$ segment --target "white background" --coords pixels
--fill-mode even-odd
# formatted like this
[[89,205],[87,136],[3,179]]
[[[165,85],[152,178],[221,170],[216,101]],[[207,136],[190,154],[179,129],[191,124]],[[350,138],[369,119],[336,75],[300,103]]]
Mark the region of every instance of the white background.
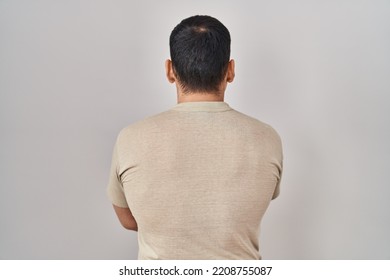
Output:
[[100,1],[0,0],[0,259],[135,259],[137,255],[137,235],[120,227],[105,193],[113,145],[119,130],[129,124],[172,107],[176,103],[175,88],[166,81],[164,74],[164,60],[169,57],[168,39],[171,31],[182,19],[195,14],[209,14],[222,21],[230,30],[232,38],[232,56],[236,61],[236,80],[227,90],[226,101],[234,108],[270,124],[278,131],[283,140],[285,161],[280,197],[271,203],[261,228],[261,253],[264,259],[390,259],[390,218],[388,173],[390,164],[390,99],[390,2],[385,0],[325,1],[210,1],[129,1],[121,0]]

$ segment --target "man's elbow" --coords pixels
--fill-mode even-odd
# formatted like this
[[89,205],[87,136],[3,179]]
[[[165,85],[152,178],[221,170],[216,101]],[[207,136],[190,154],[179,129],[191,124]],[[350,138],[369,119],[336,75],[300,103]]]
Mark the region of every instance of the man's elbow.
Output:
[[138,227],[136,223],[121,223],[122,225],[125,229],[134,231],[138,231]]
[[121,224],[124,228],[129,230],[138,231],[138,226],[136,221],[129,208],[125,207],[119,207],[115,205],[113,205],[114,208],[118,218]]

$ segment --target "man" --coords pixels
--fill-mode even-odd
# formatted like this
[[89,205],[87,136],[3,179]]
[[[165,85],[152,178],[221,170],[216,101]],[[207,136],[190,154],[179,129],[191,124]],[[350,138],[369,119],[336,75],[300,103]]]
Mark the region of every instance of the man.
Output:
[[271,200],[278,196],[282,167],[282,148],[279,136],[270,126],[234,110],[223,100],[226,87],[235,78],[234,61],[230,59],[230,34],[224,25],[216,19],[208,16],[194,16],[184,20],[173,29],[170,38],[170,48],[171,60],[166,61],[166,75],[169,82],[176,84],[178,104],[170,110],[148,118],[125,128],[120,132],[114,148],[108,193],[121,224],[128,229],[138,231],[139,259],[260,259],[258,237],[261,220]]

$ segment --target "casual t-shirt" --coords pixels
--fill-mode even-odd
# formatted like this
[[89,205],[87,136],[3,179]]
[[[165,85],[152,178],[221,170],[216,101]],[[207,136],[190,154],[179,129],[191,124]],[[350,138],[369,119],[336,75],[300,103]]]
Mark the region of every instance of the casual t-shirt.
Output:
[[271,200],[278,196],[282,169],[282,149],[280,137],[271,126],[234,110],[226,102],[186,102],[177,104],[172,109],[133,124],[125,128],[119,133],[114,149],[108,191],[109,198],[114,205],[121,207],[129,207],[138,225],[139,259],[260,259],[259,246],[259,231],[262,218]]

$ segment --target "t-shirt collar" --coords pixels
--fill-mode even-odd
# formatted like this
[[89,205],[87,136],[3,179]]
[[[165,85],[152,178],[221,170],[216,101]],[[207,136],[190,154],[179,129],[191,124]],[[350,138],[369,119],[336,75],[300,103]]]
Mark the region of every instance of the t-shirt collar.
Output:
[[225,102],[221,101],[211,101],[213,102],[205,101],[197,102],[199,101],[195,102],[183,102],[178,104],[172,108],[173,110],[180,111],[195,111],[216,112],[221,112],[225,111],[232,110],[229,105]]

